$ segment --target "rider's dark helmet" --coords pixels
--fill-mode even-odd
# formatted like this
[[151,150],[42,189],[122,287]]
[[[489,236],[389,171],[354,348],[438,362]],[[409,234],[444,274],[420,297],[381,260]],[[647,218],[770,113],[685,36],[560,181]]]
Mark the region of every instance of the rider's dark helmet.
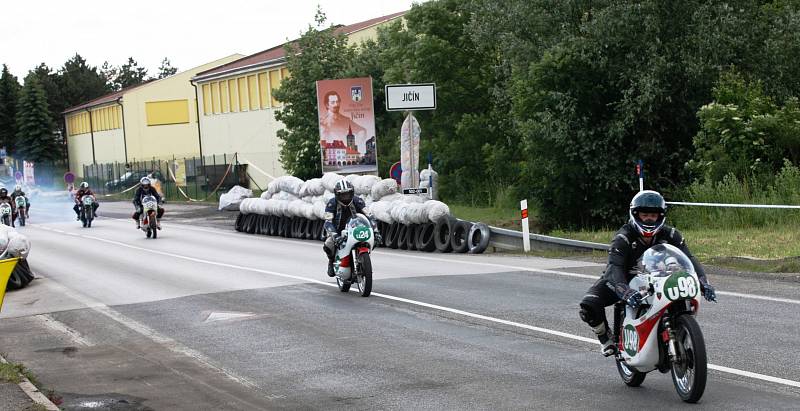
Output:
[[0,188],[0,197],[4,197],[8,195],[8,190],[5,188]]
[[[629,213],[630,219],[630,223],[636,227],[640,234],[644,237],[652,237],[656,235],[664,225],[667,208],[664,198],[660,193],[650,190],[644,190],[635,195],[630,204]],[[641,220],[640,213],[657,213],[659,218],[654,222],[645,222]]]
[[339,204],[343,206],[350,206],[353,200],[354,196],[354,188],[352,184],[345,179],[343,179],[335,184],[334,192],[336,199]]

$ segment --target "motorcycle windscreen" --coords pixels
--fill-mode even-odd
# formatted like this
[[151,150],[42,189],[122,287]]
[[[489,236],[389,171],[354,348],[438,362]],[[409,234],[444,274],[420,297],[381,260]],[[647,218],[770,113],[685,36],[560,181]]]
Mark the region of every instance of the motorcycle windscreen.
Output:
[[656,277],[667,277],[675,273],[684,272],[696,275],[695,269],[690,259],[678,248],[669,244],[659,244],[647,249],[640,259],[637,265],[637,270],[643,274],[650,274]]

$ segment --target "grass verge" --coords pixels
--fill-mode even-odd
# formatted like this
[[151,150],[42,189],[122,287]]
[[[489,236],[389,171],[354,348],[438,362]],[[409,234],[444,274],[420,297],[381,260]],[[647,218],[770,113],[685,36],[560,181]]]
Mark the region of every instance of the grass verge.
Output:
[[[800,227],[775,225],[761,228],[737,228],[691,229],[681,230],[691,250],[702,262],[743,271],[774,272],[800,272],[800,234]],[[565,231],[557,230],[549,234],[554,236],[603,243],[609,243],[615,231],[608,230],[590,231]]]
[[510,229],[520,230],[520,211],[512,208],[490,207],[478,207],[469,205],[453,204],[448,204],[451,213],[454,217],[465,220],[475,222],[482,222],[491,226]]
[[0,381],[8,382],[18,384],[22,381],[20,374],[24,375],[31,383],[38,387],[39,383],[30,370],[29,370],[21,364],[8,362],[8,363],[0,362]]

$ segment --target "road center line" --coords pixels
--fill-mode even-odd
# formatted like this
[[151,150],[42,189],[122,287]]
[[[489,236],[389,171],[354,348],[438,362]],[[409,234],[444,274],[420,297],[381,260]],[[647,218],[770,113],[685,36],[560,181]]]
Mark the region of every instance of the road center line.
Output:
[[[597,340],[577,335],[488,316],[461,310],[381,293],[372,293],[373,296],[459,315],[537,332],[593,344],[599,344]],[[213,261],[130,245],[120,242],[87,235],[75,234],[77,236],[123,247],[183,260],[246,271],[262,273],[270,275],[299,280],[331,287],[338,287],[335,283],[327,282],[305,277],[249,267]],[[800,388],[800,382],[748,371],[711,364],[708,364],[709,368],[717,371],[793,387]],[[60,230],[42,226],[38,226],[38,228],[63,234],[70,234]],[[141,323],[141,327],[147,327]],[[107,307],[106,309],[114,311]]]
[[[403,255],[402,258],[411,258],[423,260],[479,266],[485,267],[500,268],[508,270],[530,272],[540,274],[547,274],[593,280],[597,280],[600,276],[567,272],[555,270],[541,269],[503,264],[462,260],[415,255],[412,252],[407,255]],[[740,293],[721,290],[716,290],[717,295],[727,296],[800,305],[800,300],[751,294]],[[184,230],[204,232],[216,234],[220,234],[242,238],[242,234],[229,232],[222,230],[207,229],[189,226],[174,223],[166,224],[165,222],[164,228],[176,227]],[[290,244],[318,247],[317,243],[309,243],[305,241],[295,241],[271,237],[264,237],[265,240]],[[373,253],[380,255],[398,256],[398,254],[384,251],[377,250]],[[118,221],[128,221],[126,220],[112,218],[105,218]]]

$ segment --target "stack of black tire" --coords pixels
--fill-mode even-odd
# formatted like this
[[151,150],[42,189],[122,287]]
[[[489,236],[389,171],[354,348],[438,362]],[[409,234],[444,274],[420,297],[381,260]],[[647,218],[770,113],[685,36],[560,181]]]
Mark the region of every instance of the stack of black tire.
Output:
[[34,278],[34,276],[30,269],[29,265],[25,259],[20,259],[17,263],[12,273],[6,286],[8,290],[17,290],[26,287]]
[[[405,224],[378,222],[378,227],[382,236],[382,242],[376,246],[395,249],[450,253],[448,252],[480,254],[488,248],[491,234],[488,225],[481,223],[474,223],[446,216],[433,223],[403,225]],[[324,221],[293,217],[295,218],[241,213],[236,218],[235,231],[264,235],[320,241],[324,240]]]

